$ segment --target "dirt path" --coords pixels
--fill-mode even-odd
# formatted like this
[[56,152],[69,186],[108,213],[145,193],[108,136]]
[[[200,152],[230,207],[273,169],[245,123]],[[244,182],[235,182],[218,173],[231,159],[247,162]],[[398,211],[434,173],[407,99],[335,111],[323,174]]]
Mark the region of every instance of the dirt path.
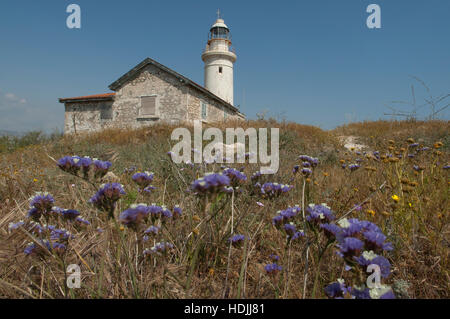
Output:
[[368,146],[366,145],[357,143],[358,136],[341,136],[339,137],[338,137],[341,142],[342,143],[343,143],[345,148],[349,150],[353,149],[356,150],[362,150],[368,148]]

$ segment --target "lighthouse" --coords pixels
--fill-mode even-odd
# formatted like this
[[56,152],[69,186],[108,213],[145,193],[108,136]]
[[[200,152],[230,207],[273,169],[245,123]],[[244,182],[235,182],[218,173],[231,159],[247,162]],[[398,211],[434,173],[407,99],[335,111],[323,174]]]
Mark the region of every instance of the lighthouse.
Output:
[[212,26],[208,35],[208,41],[205,49],[202,55],[202,59],[204,63],[204,86],[211,92],[232,105],[233,105],[233,67],[237,57],[231,48],[232,43],[230,31],[228,27],[220,17],[220,13],[218,10],[218,17],[216,21]]

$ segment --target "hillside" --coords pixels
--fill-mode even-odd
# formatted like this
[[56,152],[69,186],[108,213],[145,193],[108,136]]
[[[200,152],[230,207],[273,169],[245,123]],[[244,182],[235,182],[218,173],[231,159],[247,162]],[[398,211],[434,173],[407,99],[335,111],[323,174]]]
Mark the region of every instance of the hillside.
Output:
[[[347,286],[357,287],[365,282],[367,264],[362,261],[363,251],[376,253],[381,265],[382,283],[391,287],[397,298],[449,298],[449,164],[450,125],[448,121],[410,122],[393,122],[385,121],[354,123],[327,132],[312,126],[271,121],[251,121],[244,123],[226,123],[228,127],[280,128],[280,168],[277,174],[258,177],[259,164],[174,164],[167,154],[176,142],[169,139],[174,127],[163,125],[137,130],[112,130],[81,136],[54,137],[15,147],[0,147],[0,297],[51,298],[234,298],[328,298],[337,286],[328,286],[343,277]],[[76,155],[110,161],[112,166],[104,171],[105,176],[91,164],[87,173],[66,166],[64,171],[55,163],[62,157]],[[228,170],[230,188],[192,188],[193,182],[209,172],[222,172],[226,166],[237,170]],[[124,192],[103,206],[104,210],[88,202],[104,183],[121,182]],[[35,192],[48,192],[52,197],[51,205],[80,212],[79,220],[66,211],[39,207],[27,218]],[[80,289],[65,289],[65,270],[69,264],[81,265],[82,285]],[[344,239],[345,223],[358,223],[350,218],[372,222],[361,228]],[[365,148],[346,149],[343,142],[348,136]],[[149,204],[148,211],[139,213],[132,204]],[[146,171],[154,173],[136,182],[135,174]],[[350,248],[350,236],[365,246]],[[277,185],[265,183],[277,183],[292,186],[280,191],[276,190]],[[50,224],[61,231],[56,235]],[[376,238],[371,242],[370,230]],[[158,213],[148,212],[158,208]]]

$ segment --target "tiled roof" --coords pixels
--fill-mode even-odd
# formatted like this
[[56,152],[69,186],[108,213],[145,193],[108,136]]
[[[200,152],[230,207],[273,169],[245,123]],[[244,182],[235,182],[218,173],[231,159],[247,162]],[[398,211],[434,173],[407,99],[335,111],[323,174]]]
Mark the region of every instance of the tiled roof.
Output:
[[114,98],[115,94],[114,92],[110,93],[100,94],[93,95],[76,97],[66,98],[61,98],[60,97],[59,102],[74,102],[91,100],[92,101],[96,101],[111,100]]

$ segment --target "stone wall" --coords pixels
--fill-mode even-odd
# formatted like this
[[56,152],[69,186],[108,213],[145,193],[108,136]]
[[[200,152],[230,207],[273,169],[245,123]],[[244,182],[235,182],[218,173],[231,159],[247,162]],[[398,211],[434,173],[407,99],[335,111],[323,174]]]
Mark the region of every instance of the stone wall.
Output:
[[[182,82],[176,77],[152,65],[148,66],[117,90],[113,101],[71,103],[66,101],[65,133],[75,133],[75,127],[77,132],[90,131],[97,131],[108,127],[135,128],[161,121],[174,124],[196,120],[202,120],[201,102],[207,103],[207,117],[206,122],[210,123],[223,121],[226,119],[243,118],[242,114],[236,114],[206,94]],[[146,116],[141,114],[141,96],[156,96],[156,116]],[[112,119],[101,119],[101,114],[108,115],[105,111],[108,107],[112,107],[110,114]],[[223,116],[226,111],[228,116]]]

